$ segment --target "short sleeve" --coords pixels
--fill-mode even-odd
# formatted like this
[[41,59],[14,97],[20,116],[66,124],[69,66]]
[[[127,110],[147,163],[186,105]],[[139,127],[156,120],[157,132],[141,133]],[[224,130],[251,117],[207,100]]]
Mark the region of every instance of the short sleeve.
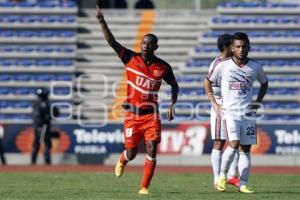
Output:
[[136,53],[124,47],[122,47],[118,56],[119,56],[122,61],[125,65],[136,55]]
[[220,66],[222,66],[222,63],[217,64],[211,71],[210,71],[206,77],[210,82],[216,82],[221,79],[222,75],[222,68],[224,68]]
[[217,59],[214,59],[211,63],[209,67],[208,73],[209,73],[215,68],[218,63],[220,63],[221,59],[219,58],[215,58]]
[[262,84],[267,82],[267,78],[262,66],[260,65],[258,65],[258,69],[257,80]]
[[170,84],[174,82],[176,82],[176,78],[175,77],[172,69],[170,65],[167,65],[167,73],[166,71],[164,78],[163,76],[163,80],[167,83]]

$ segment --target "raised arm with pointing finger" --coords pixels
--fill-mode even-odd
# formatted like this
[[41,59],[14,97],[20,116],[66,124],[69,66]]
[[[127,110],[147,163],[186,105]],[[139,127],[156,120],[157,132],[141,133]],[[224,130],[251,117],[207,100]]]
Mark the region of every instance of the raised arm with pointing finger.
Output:
[[106,40],[111,47],[115,50],[117,54],[119,54],[122,47],[115,39],[114,35],[112,33],[108,27],[108,26],[104,18],[104,16],[102,10],[96,4],[97,12],[96,17],[98,21],[101,26],[101,29],[103,33]]

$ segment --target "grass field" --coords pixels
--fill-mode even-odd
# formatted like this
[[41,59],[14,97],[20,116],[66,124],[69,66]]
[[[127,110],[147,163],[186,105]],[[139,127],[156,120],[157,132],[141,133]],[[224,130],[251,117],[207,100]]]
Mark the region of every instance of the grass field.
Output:
[[246,200],[251,199],[275,200],[280,199],[293,200],[300,199],[300,174],[283,175],[263,174],[252,174],[250,182],[251,187],[257,192],[254,194],[239,194],[235,188],[228,186],[228,191],[224,193],[217,192],[212,189],[212,178],[210,174],[204,173],[183,173],[179,174],[171,173],[158,173],[154,178],[151,187],[151,196],[145,197],[137,194],[141,175],[140,173],[125,173],[122,178],[117,178],[111,173],[102,173],[96,172],[90,173],[86,172],[68,173],[53,173],[29,172],[25,173],[19,172],[12,172],[8,173],[0,173],[0,200],[15,199],[26,199],[30,200],[37,199],[37,200],[56,199],[60,200],[65,199],[80,199],[115,200],[150,199],[171,200],[210,199],[214,200],[219,199],[225,200],[240,199]]

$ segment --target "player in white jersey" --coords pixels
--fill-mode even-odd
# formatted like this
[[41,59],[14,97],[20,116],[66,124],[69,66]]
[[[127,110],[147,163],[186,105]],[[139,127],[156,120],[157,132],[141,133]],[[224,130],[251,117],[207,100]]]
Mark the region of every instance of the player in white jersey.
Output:
[[[265,95],[268,87],[268,81],[261,65],[250,59],[247,56],[250,49],[250,42],[246,33],[238,32],[233,35],[232,49],[233,57],[219,63],[207,77],[205,81],[205,89],[215,111],[217,115],[222,117],[225,129],[228,135],[229,144],[223,154],[222,159],[220,176],[217,183],[217,189],[220,191],[225,191],[226,187],[226,177],[229,166],[233,159],[235,154],[240,146],[240,155],[238,167],[240,176],[240,184],[239,191],[243,193],[254,193],[247,185],[251,164],[250,153],[251,145],[256,143],[256,137],[255,114]],[[222,106],[217,103],[213,94],[212,84],[219,79],[221,80],[221,93],[223,101]],[[257,97],[256,102],[252,102],[253,90],[253,81],[258,80],[261,85]]]
[[[223,150],[227,137],[225,133],[223,124],[221,118],[217,116],[212,107],[211,110],[211,116],[210,120],[211,132],[211,137],[213,141],[213,148],[211,154],[211,159],[214,177],[214,188],[216,188],[217,181],[219,177],[220,171],[221,161]],[[218,37],[217,44],[218,48],[221,53],[211,64],[209,68],[209,73],[211,73],[214,69],[218,63],[227,58],[232,56],[231,45],[233,36],[229,34],[223,34]],[[230,184],[239,187],[239,180],[237,176],[238,154],[237,152],[233,161],[230,166],[229,171],[227,175],[227,184]],[[213,91],[216,102],[221,105],[222,101],[220,85],[220,79],[212,84]]]

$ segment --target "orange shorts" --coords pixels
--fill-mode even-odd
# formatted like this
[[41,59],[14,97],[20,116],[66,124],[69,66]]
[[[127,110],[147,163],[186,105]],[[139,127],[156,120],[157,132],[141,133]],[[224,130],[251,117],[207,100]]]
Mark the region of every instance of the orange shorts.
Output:
[[128,148],[134,148],[138,146],[142,138],[146,141],[156,141],[159,143],[161,139],[161,122],[159,116],[159,114],[155,113],[143,115],[137,115],[133,113],[129,112],[126,112],[125,116],[124,127],[124,131],[125,147]]

